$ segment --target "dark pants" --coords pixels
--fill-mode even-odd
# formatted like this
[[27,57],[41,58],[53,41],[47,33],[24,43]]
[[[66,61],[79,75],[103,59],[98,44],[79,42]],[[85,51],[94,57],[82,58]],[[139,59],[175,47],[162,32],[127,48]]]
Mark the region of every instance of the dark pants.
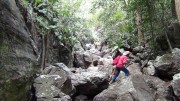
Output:
[[129,72],[126,68],[125,66],[122,68],[117,68],[116,66],[116,71],[113,78],[112,77],[112,81],[115,81],[118,76],[121,70],[122,71],[125,73],[125,76],[129,76]]

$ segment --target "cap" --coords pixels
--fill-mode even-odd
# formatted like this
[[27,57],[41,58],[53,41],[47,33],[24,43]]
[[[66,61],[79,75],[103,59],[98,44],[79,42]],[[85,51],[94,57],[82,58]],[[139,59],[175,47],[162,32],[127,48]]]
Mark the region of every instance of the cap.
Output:
[[125,55],[127,55],[131,52],[127,51],[126,51],[122,54]]
[[117,50],[121,53],[124,53],[126,51],[123,49],[119,49]]

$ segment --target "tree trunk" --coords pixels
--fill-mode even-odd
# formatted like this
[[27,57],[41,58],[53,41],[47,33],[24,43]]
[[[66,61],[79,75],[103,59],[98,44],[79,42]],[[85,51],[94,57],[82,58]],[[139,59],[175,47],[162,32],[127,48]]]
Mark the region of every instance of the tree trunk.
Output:
[[175,0],[176,11],[178,18],[178,19],[180,23],[180,0]]
[[165,36],[169,47],[171,54],[172,52],[172,47],[168,36],[166,31],[165,30]]
[[162,11],[162,15],[161,22],[164,27],[164,30],[163,30],[165,34],[165,37],[169,47],[169,48],[172,53],[172,48],[169,38],[167,34],[168,30],[166,29],[168,29],[166,23],[163,21],[165,21],[164,14],[165,16],[164,8],[165,10],[164,5],[165,4],[161,3]]
[[154,18],[153,10],[154,10],[152,6],[153,6],[152,2],[148,2],[150,1],[148,0],[146,6],[147,4],[148,10],[148,14],[149,18],[147,19],[149,19],[150,29],[151,37],[152,41],[151,39],[152,43],[153,48],[155,44],[155,38],[153,24],[153,16]]
[[175,5],[175,1],[173,0],[171,0],[171,13],[173,18],[177,18]]
[[41,66],[41,70],[44,70],[45,66],[45,55],[46,52],[45,48],[46,50],[45,43],[45,35],[42,35],[42,53]]
[[138,43],[140,46],[144,46],[145,45],[144,32],[143,34],[142,23],[142,18],[140,12],[140,10],[136,10],[135,12],[136,16],[136,22],[138,33]]

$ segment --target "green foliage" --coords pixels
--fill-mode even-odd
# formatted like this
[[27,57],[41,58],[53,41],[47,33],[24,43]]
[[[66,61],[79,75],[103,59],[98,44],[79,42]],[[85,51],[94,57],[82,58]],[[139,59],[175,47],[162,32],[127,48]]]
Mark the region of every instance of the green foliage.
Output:
[[35,5],[37,6],[41,3],[42,3],[43,0],[34,0]]
[[[34,21],[35,22],[39,24],[41,34],[44,35],[45,35],[49,32],[55,32],[58,37],[62,43],[66,46],[70,46],[70,48],[73,48],[74,44],[77,42],[76,33],[83,33],[83,29],[85,29],[87,23],[88,22],[84,20],[77,17],[75,13],[79,12],[79,8],[83,0],[77,0],[72,2],[72,0],[33,0],[33,5],[30,5],[29,10],[30,13],[32,18]],[[35,9],[37,11],[35,12],[30,12]]]
[[[41,30],[42,34],[47,34],[44,32],[48,32],[52,30],[55,32],[58,31],[58,35],[60,40],[65,44],[71,42],[73,47],[73,45],[76,35],[81,33],[82,34],[89,37],[93,39],[92,34],[86,34],[90,32],[87,27],[92,27],[94,24],[98,29],[99,25],[103,30],[103,35],[99,35],[104,39],[108,39],[114,45],[119,45],[126,42],[130,40],[130,41],[137,42],[137,34],[133,31],[136,29],[135,22],[135,13],[137,10],[141,13],[142,19],[142,25],[145,36],[145,39],[153,39],[154,40],[157,35],[164,33],[166,28],[170,25],[173,18],[171,12],[172,8],[171,7],[171,0],[94,0],[94,4],[91,13],[93,13],[91,21],[87,21],[87,19],[83,19],[77,16],[77,12],[80,12],[80,7],[84,0],[78,0],[74,1],[70,0],[33,0],[33,4],[34,4],[32,8],[36,9],[41,15],[37,14],[31,15],[34,21],[39,23]],[[23,0],[27,5],[29,0]],[[126,38],[123,37],[126,36]]]
[[26,5],[27,7],[28,5],[29,0],[22,0],[22,3]]
[[155,42],[155,36],[159,36],[157,35],[166,33],[164,32],[166,31],[161,29],[167,29],[169,25],[171,25],[172,22],[174,18],[173,18],[171,10],[174,9],[171,7],[172,3],[171,0],[138,0],[126,0],[128,1],[125,5],[123,2],[124,6],[126,13],[127,11],[128,19],[135,19],[135,14],[133,13],[137,11],[137,10],[141,13],[142,19],[142,25],[145,36],[145,39],[152,39],[150,40],[155,46],[154,40]]
[[121,3],[123,2],[115,0],[117,1],[105,0],[107,1],[102,0],[98,0],[98,1],[94,3],[94,8],[96,9],[92,9],[92,11],[97,20],[93,20],[97,22],[97,26],[102,26],[104,30],[103,37],[103,39],[108,40],[110,42],[110,46],[114,47],[113,46],[115,45],[120,46],[127,41],[128,37],[132,37],[132,35],[130,33],[126,39],[123,39],[123,36],[127,33],[131,32],[133,30],[132,26],[133,27],[132,23],[129,22],[132,22],[128,19],[127,18],[126,13],[123,9],[121,5],[123,4]]
[[110,16],[110,20],[113,21],[118,21],[116,22],[123,20],[124,18],[125,17],[123,12],[119,11],[117,12],[116,12]]
[[[159,36],[157,35],[166,33],[164,29],[167,29],[174,19],[172,15],[172,7],[174,7],[171,1],[172,0],[96,0],[96,2],[94,2],[94,8],[92,9],[92,13],[96,14],[94,15],[97,26],[102,26],[104,30],[104,36],[103,34],[104,39],[110,38],[109,39],[113,46],[114,45],[120,45],[120,43],[124,43],[128,41],[138,42],[137,41],[137,32],[135,31],[136,27],[135,20],[136,16],[135,12],[138,11],[140,12],[142,19],[142,28],[145,35],[145,39],[149,40],[150,39],[151,43],[155,45],[154,40],[155,42],[155,36]],[[124,39],[123,36],[126,34],[126,36],[129,36]]]
[[48,29],[48,24],[47,20],[44,20],[46,19],[40,16],[38,16],[36,20],[37,20],[42,27],[48,30],[49,28]]

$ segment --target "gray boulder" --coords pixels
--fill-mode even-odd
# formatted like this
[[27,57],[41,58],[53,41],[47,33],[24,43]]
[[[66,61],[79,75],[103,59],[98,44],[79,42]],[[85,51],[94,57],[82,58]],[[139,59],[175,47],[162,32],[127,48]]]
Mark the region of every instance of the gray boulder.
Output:
[[34,85],[36,92],[37,101],[54,101],[54,100],[67,98],[67,101],[71,101],[71,100],[70,96],[67,95],[61,91],[61,88],[57,88],[61,85],[62,87],[62,84],[59,84],[59,81],[62,81],[61,77],[58,75],[43,75],[39,76],[39,77],[35,79],[33,87]]
[[64,69],[67,67],[63,67],[63,65],[62,64],[62,68],[57,66],[52,66],[46,67],[44,71],[43,70],[43,74],[38,77],[34,80],[34,84],[33,85],[36,91],[36,93],[37,101],[61,101],[62,99],[66,99],[62,101],[71,101],[70,95],[71,97],[75,92],[75,90],[73,86],[72,85],[70,77],[68,74],[70,73],[66,72],[71,70],[69,70]]
[[124,48],[126,50],[131,50],[131,46],[129,44],[125,43],[124,42],[121,46],[121,48]]
[[160,79],[157,77],[147,75],[143,75],[145,81],[148,85],[150,88],[152,92],[153,90],[153,94],[155,97],[155,101],[174,101],[173,99],[173,95],[171,87],[169,82],[165,82]]
[[84,69],[87,69],[89,66],[94,65],[98,65],[98,61],[100,58],[100,52],[98,50],[94,49],[89,49],[91,50],[83,51],[76,51],[74,55],[75,55],[75,61],[76,67],[80,67]]
[[120,81],[115,82],[115,83],[110,85],[107,89],[102,92],[94,97],[93,101],[154,101],[154,98],[152,92],[145,81],[143,77],[144,76],[136,74],[138,75],[129,76],[128,78],[124,78]]
[[138,63],[134,63],[130,65],[126,68],[129,70],[130,74],[131,75],[141,74],[140,75],[142,74],[140,65]]
[[91,64],[93,60],[93,58],[92,58],[90,53],[88,52],[84,52],[83,55],[84,62],[89,63],[87,64]]
[[141,59],[143,60],[147,59],[148,55],[148,53],[146,52],[142,52],[144,53],[137,53],[136,56],[137,56]]
[[83,47],[81,45],[80,41],[77,41],[77,43],[75,43],[74,47],[74,51],[84,51]]
[[175,48],[171,54],[166,54],[162,56],[158,56],[156,59],[154,64],[157,74],[165,77],[171,77],[175,74],[179,73],[180,71],[180,64],[179,66],[180,62],[180,49]]
[[[83,52],[84,53],[83,51],[76,51],[74,54],[75,60],[74,61],[76,65],[74,66],[79,67],[80,67],[85,69],[89,67],[92,61],[90,58],[87,57],[90,55],[86,54],[84,56]],[[89,62],[84,62],[87,61]]]
[[141,62],[141,59],[137,56],[130,54],[129,57],[132,62],[139,63]]
[[147,64],[147,67],[143,68],[143,73],[147,75],[155,75],[155,68],[153,64],[155,64],[153,62],[155,61],[153,60],[149,60]]
[[112,64],[112,60],[113,61],[112,57],[107,57],[109,58],[100,58],[98,61],[98,66],[97,66],[99,71],[102,71],[106,73],[111,74],[111,72],[114,67]]
[[138,53],[142,53],[144,49],[144,47],[142,46],[138,46],[132,49],[134,50],[132,51],[134,54]]
[[173,79],[171,83],[175,97],[176,100],[179,101],[180,99],[180,73],[179,73],[175,75],[174,74]]
[[83,71],[75,73],[73,77],[71,77],[72,79],[72,83],[75,87],[77,89],[77,93],[83,95],[89,96],[93,96],[99,93],[103,90],[107,88],[108,86],[108,74],[100,71],[96,71],[92,70],[93,71],[88,70],[90,71]]

